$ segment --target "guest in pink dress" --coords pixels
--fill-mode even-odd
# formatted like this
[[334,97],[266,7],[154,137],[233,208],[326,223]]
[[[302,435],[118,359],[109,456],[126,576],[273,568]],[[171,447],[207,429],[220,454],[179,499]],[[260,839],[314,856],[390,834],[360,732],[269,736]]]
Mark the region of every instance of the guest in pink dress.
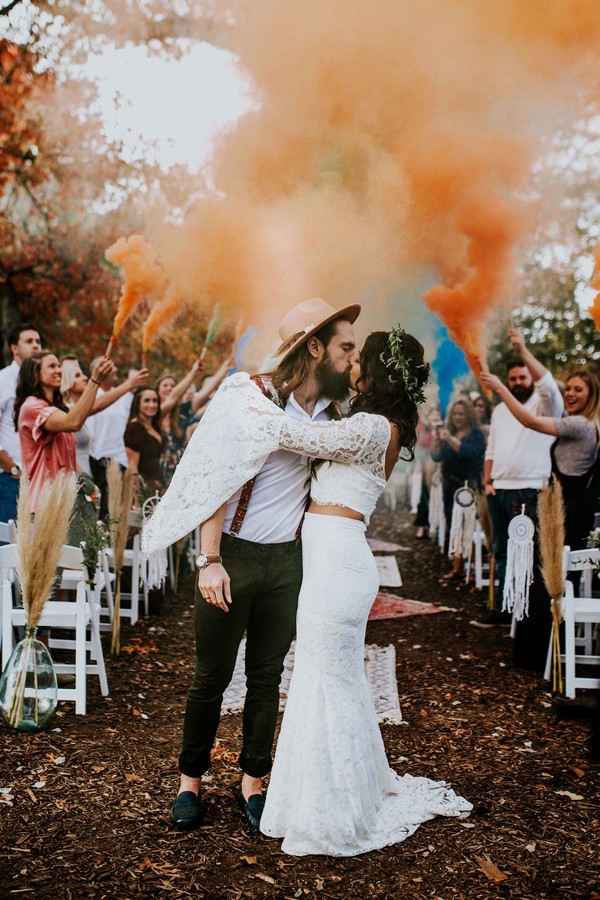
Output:
[[101,358],[94,368],[88,383],[77,402],[70,409],[66,406],[60,390],[61,380],[61,368],[56,356],[47,350],[25,359],[20,370],[14,407],[15,428],[19,431],[24,470],[29,480],[31,508],[34,513],[40,491],[46,479],[52,479],[60,472],[70,473],[77,470],[74,432],[80,430],[92,409],[99,385],[112,368],[112,362],[106,357]]

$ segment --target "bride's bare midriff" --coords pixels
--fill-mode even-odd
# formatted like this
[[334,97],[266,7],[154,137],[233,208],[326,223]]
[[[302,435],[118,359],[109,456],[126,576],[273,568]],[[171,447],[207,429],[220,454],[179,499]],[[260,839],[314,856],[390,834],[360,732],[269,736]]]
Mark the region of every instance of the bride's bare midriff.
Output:
[[336,505],[322,505],[311,501],[309,506],[307,512],[317,514],[323,515],[343,517],[355,520],[364,521],[364,515],[350,508]]

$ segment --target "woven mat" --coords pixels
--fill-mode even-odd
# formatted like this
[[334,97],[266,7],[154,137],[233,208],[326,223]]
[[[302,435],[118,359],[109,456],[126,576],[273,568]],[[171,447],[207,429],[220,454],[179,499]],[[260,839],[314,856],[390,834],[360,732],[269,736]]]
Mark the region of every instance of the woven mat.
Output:
[[366,539],[369,546],[373,553],[382,552],[394,553],[398,551],[405,551],[409,549],[408,547],[404,547],[398,544],[370,537]]
[[391,555],[374,556],[378,573],[379,585],[387,587],[402,587],[402,582],[401,576],[397,562],[396,557]]
[[[402,724],[402,715],[399,702],[396,678],[396,661],[395,648],[391,645],[382,648],[375,645],[365,645],[365,668],[379,722],[389,724]],[[240,645],[232,680],[224,695],[222,714],[242,712],[246,691],[244,667],[245,638]],[[280,690],[280,710],[284,710],[293,666],[295,647],[294,641],[285,660]]]
[[437,613],[447,611],[448,607],[443,607],[428,603],[421,602],[403,598],[393,594],[379,592],[373,604],[369,617],[369,621],[385,619]]

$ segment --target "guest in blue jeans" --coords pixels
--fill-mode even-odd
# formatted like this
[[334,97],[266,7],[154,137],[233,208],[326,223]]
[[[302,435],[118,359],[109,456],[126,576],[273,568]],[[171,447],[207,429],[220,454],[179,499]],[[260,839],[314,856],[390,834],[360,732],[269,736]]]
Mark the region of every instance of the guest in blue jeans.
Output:
[[[526,514],[537,524],[537,493],[551,475],[550,448],[553,440],[550,436],[535,432],[521,425],[504,403],[500,403],[493,411],[485,457],[484,484],[493,528],[493,545],[498,583],[495,596],[495,608],[489,620],[498,624],[510,622],[510,615],[501,613],[502,607],[509,523],[514,516],[520,514],[524,505]],[[507,364],[507,386],[512,395],[532,414],[560,417],[564,410],[562,397],[553,376],[533,355],[526,346],[523,335],[517,329],[510,329],[509,338],[518,355]]]

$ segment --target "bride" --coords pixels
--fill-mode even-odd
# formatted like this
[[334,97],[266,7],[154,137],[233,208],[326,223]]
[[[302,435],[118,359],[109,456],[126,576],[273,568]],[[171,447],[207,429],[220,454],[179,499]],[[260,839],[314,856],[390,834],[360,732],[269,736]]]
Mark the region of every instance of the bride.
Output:
[[168,504],[160,505],[144,531],[143,546],[148,554],[181,537],[206,518],[260,468],[268,454],[279,447],[328,461],[317,465],[311,482],[311,503],[302,526],[303,580],[299,601],[294,669],[260,826],[263,834],[283,838],[282,850],[293,855],[318,854],[352,856],[399,842],[412,834],[421,823],[437,815],[456,816],[468,813],[472,806],[443,783],[396,772],[389,768],[364,667],[364,643],[367,617],[378,589],[377,569],[364,535],[370,516],[402,449],[411,457],[416,438],[417,410],[429,372],[420,343],[397,327],[390,332],[374,332],[366,340],[355,377],[356,394],[348,417],[340,422],[310,423],[293,421],[264,396],[244,372],[233,376],[221,387],[203,419],[223,435],[223,440],[191,443],[176,474],[180,476]]

